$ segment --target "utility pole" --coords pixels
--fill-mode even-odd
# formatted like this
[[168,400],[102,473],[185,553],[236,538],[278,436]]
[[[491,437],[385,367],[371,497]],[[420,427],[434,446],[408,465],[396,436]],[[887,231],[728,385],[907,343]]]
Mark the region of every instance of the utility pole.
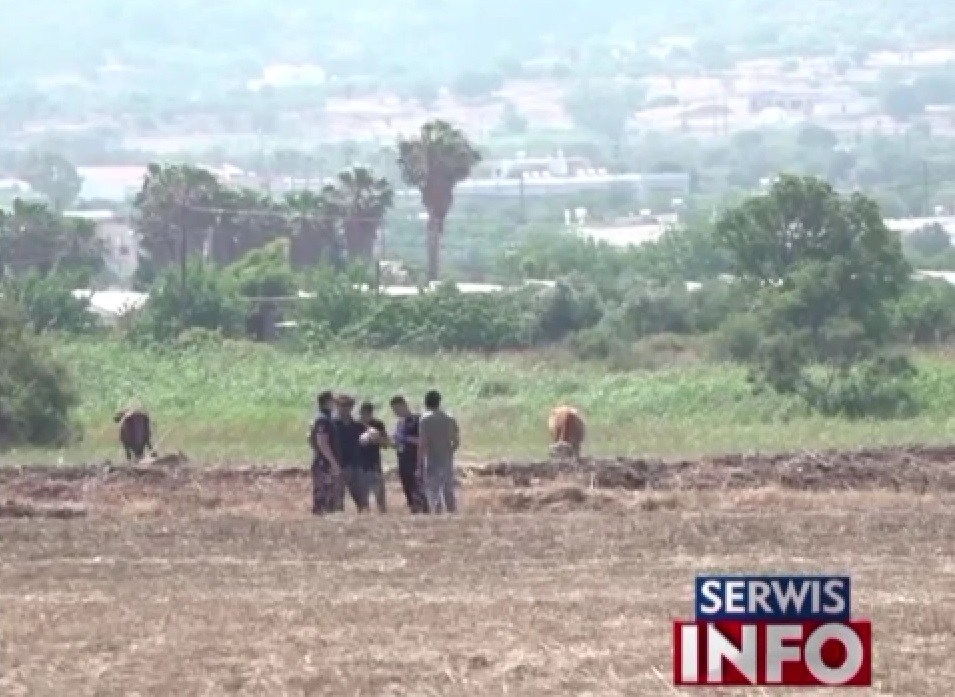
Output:
[[927,216],[930,215],[929,195],[929,184],[928,163],[924,159],[922,163],[923,185],[923,216]]

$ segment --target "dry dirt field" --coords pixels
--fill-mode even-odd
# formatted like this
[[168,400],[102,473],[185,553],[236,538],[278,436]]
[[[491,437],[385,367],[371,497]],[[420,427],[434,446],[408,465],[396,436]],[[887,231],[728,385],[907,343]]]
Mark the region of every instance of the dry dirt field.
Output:
[[[304,471],[257,468],[147,470],[113,467],[1,469],[0,477],[0,695],[47,695],[612,695],[735,694],[705,689],[679,691],[671,686],[671,620],[692,614],[692,575],[702,571],[849,572],[853,577],[853,614],[873,619],[875,687],[854,694],[947,696],[955,683],[955,449],[910,449],[848,453],[800,453],[770,458],[730,457],[699,462],[590,461],[577,468],[549,463],[500,463],[461,471],[464,514],[452,519],[410,517],[392,482],[390,514],[314,519],[307,514],[308,480]],[[740,694],[786,694],[783,689]]]

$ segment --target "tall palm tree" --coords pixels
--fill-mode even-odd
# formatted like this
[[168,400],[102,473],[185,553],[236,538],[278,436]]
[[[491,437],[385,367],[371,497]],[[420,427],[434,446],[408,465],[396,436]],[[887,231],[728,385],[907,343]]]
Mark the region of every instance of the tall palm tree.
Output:
[[440,246],[446,218],[453,203],[453,192],[456,185],[470,176],[472,169],[481,161],[481,156],[461,130],[442,120],[434,120],[423,125],[419,136],[408,139],[400,138],[398,142],[398,164],[404,181],[420,190],[423,204],[428,215],[427,238],[428,280],[433,281],[437,279],[439,271]]
[[[186,260],[190,250],[198,252],[207,231],[214,225],[216,216],[211,210],[219,190],[219,183],[213,174],[207,170],[189,165],[162,165],[150,163],[142,187],[135,200],[140,216],[138,227],[138,234],[144,248],[158,266],[164,266],[178,257],[184,284],[186,268]],[[191,245],[190,238],[195,238]]]
[[387,209],[393,205],[394,191],[388,180],[382,177],[376,177],[371,169],[359,166],[339,172],[333,184],[324,188],[323,192],[327,197],[333,211],[339,217],[344,235],[345,249],[350,259],[371,259],[373,250],[377,235]]

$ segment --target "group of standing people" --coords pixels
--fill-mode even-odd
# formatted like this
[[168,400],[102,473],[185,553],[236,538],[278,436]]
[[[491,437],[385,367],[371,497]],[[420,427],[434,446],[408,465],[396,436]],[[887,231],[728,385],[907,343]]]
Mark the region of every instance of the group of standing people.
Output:
[[313,494],[312,513],[319,515],[343,510],[346,488],[360,513],[368,510],[372,496],[379,511],[384,513],[387,509],[381,450],[394,447],[397,454],[398,474],[410,512],[415,513],[455,512],[457,508],[454,487],[453,457],[461,442],[456,420],[441,409],[441,395],[433,390],[425,394],[423,415],[414,414],[403,395],[395,395],[389,403],[397,420],[393,434],[389,436],[385,424],[376,417],[374,404],[367,402],[360,405],[357,420],[353,415],[355,400],[350,396],[324,391],[317,396],[318,412],[311,426],[308,440],[313,452],[312,471]]

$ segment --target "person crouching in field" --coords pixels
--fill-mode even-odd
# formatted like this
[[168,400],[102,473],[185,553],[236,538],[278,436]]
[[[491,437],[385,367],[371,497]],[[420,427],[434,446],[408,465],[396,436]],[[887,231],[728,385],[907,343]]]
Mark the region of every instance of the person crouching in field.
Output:
[[317,398],[318,413],[311,426],[308,440],[313,452],[313,459],[311,468],[312,482],[313,514],[319,515],[329,512],[342,510],[342,474],[340,445],[332,417],[333,394],[329,391],[322,391]]
[[366,501],[373,494],[379,512],[385,513],[387,509],[384,478],[382,468],[381,449],[390,445],[385,424],[376,418],[374,414],[374,405],[365,401],[359,408],[359,421],[366,428],[359,439],[359,473],[361,492]]
[[440,409],[441,395],[436,391],[431,389],[425,396],[425,412],[419,421],[419,449],[418,456],[419,470],[423,475],[430,513],[438,513],[445,509],[448,513],[454,513],[457,509],[454,488],[454,476],[453,457],[460,444],[459,429],[455,419]]
[[360,438],[366,428],[363,424],[355,420],[352,413],[355,403],[355,399],[348,395],[339,395],[336,400],[337,414],[334,423],[340,440],[342,473],[344,482],[359,512],[365,511],[368,507],[368,492],[363,485],[360,457]]
[[412,514],[429,512],[427,502],[418,468],[419,415],[412,412],[403,396],[395,395],[390,401],[390,406],[397,419],[393,439],[397,456],[398,474],[409,509]]

